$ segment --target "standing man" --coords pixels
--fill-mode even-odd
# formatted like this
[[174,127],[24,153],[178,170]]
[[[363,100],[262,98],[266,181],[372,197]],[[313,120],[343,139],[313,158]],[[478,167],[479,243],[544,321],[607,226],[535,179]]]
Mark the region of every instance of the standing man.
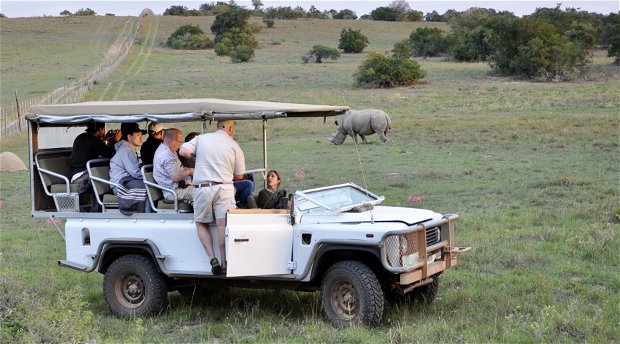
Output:
[[[213,274],[225,274],[227,265],[225,247],[225,221],[227,210],[235,208],[235,192],[233,184],[233,178],[242,178],[245,173],[245,163],[244,154],[240,147],[233,138],[236,122],[231,120],[217,122],[217,131],[198,136],[181,146],[179,154],[188,158],[194,156],[196,157],[194,176],[194,219],[196,223],[198,236],[210,259]],[[218,241],[221,260],[221,265],[214,253],[213,240],[208,225],[215,219],[218,232]]]
[[164,187],[174,190],[175,194],[164,190],[164,196],[166,200],[171,201],[175,199],[192,201],[193,197],[193,187],[189,186],[182,188],[179,187],[179,182],[185,180],[193,174],[194,169],[183,167],[179,158],[177,152],[183,142],[183,135],[180,129],[175,128],[171,128],[165,130],[163,143],[159,146],[155,152],[153,164],[153,177],[158,184]]
[[143,165],[153,164],[153,160],[155,152],[161,143],[163,142],[164,130],[165,129],[161,123],[151,122],[148,127],[148,132],[149,136],[145,142],[142,145],[140,149],[140,154]]

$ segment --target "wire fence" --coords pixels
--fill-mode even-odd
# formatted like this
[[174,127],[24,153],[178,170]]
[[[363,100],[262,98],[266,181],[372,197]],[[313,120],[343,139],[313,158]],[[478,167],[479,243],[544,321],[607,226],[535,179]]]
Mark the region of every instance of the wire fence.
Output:
[[113,44],[109,50],[105,59],[98,65],[86,73],[78,79],[70,83],[51,91],[45,95],[26,99],[18,99],[17,93],[15,102],[8,104],[0,104],[0,118],[2,121],[0,129],[0,137],[16,134],[21,132],[27,128],[26,120],[23,115],[31,106],[41,104],[63,104],[77,102],[83,98],[85,94],[93,88],[97,82],[108,77],[128,55],[136,39],[143,20],[147,15],[154,15],[151,11],[147,9],[142,12],[139,18],[128,23],[121,34]]

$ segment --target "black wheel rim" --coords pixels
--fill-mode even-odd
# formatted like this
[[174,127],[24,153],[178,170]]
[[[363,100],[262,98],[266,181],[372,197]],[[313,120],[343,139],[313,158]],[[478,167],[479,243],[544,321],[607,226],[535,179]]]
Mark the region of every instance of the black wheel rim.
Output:
[[333,286],[331,293],[331,304],[336,313],[342,320],[349,321],[355,318],[359,310],[359,296],[355,288],[352,284],[345,281],[337,281]]
[[145,288],[144,281],[138,275],[131,273],[127,273],[118,278],[115,285],[115,292],[117,300],[121,303],[123,307],[133,309],[139,307],[144,302],[145,294]]

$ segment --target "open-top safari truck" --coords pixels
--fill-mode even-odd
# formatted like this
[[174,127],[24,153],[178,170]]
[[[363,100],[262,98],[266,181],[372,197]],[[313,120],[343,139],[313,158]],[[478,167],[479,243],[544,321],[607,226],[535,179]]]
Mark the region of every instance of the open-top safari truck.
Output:
[[101,206],[102,212],[79,212],[92,199],[78,193],[78,186],[70,183],[68,173],[72,142],[89,122],[121,123],[154,121],[167,123],[200,122],[203,132],[212,121],[227,119],[263,121],[263,166],[252,172],[265,172],[268,166],[266,124],[268,120],[291,117],[319,117],[334,116],[346,111],[348,107],[213,99],[184,99],[99,102],[33,106],[27,115],[29,123],[30,177],[32,216],[66,218],[64,229],[56,226],[66,243],[66,258],[59,261],[59,265],[85,272],[97,271],[104,274],[103,292],[110,311],[119,316],[156,314],[166,307],[168,291],[186,292],[220,285],[261,288],[280,287],[296,290],[321,291],[324,311],[335,325],[377,324],[382,316],[385,298],[411,297],[429,302],[435,298],[440,274],[457,263],[457,253],[465,250],[455,246],[454,221],[458,216],[453,214],[444,215],[428,210],[410,208],[379,206],[384,199],[352,183],[295,191],[289,210],[233,209],[227,214],[226,245],[228,267],[226,276],[212,276],[208,257],[198,240],[191,207],[184,203],[165,204],[162,200],[162,188],[155,183],[148,165],[141,169],[154,213],[137,213],[127,217],[118,211],[118,199],[110,191],[108,160],[102,159],[91,160],[87,165],[95,199]]

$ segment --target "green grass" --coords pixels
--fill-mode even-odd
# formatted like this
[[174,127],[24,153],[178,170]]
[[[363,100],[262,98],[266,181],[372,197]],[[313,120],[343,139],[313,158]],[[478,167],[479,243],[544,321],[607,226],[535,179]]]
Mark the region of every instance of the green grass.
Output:
[[[414,86],[387,90],[354,89],[351,75],[366,54],[344,55],[333,63],[302,65],[300,56],[317,43],[335,47],[341,28],[361,29],[371,39],[369,49],[389,50],[395,41],[406,38],[417,24],[365,22],[276,21],[276,29],[264,29],[258,36],[261,45],[254,62],[236,65],[212,52],[176,51],[163,47],[163,40],[182,23],[194,22],[208,29],[212,18],[181,18],[159,17],[142,30],[143,37],[123,65],[88,96],[90,100],[215,97],[350,105],[353,109],[379,108],[391,115],[393,126],[387,145],[380,145],[376,136],[369,137],[371,144],[354,146],[350,138],[341,146],[331,145],[326,138],[333,130],[333,119],[304,121],[293,119],[269,121],[269,165],[281,171],[287,191],[352,180],[385,197],[387,205],[412,206],[405,201],[410,194],[422,197],[416,207],[458,213],[457,244],[474,248],[459,258],[459,265],[442,275],[438,298],[432,305],[387,305],[382,323],[376,328],[333,329],[322,315],[319,294],[268,290],[231,290],[217,294],[201,303],[188,304],[176,293],[170,294],[171,304],[167,311],[153,318],[122,320],[111,316],[101,292],[102,276],[57,267],[56,260],[64,258],[64,244],[53,226],[29,216],[28,175],[23,172],[1,174],[0,291],[1,341],[118,342],[325,342],[329,343],[440,342],[610,343],[620,341],[620,299],[620,234],[619,71],[603,53],[597,53],[584,81],[569,83],[535,83],[489,76],[489,66],[482,63],[463,64],[430,59],[419,61],[429,76]],[[245,152],[248,168],[261,166],[259,124],[240,122],[236,136]],[[27,161],[26,135],[2,138],[2,150],[12,151]],[[306,172],[303,181],[293,177],[298,170]],[[197,130],[197,125],[183,125],[184,131]]]

